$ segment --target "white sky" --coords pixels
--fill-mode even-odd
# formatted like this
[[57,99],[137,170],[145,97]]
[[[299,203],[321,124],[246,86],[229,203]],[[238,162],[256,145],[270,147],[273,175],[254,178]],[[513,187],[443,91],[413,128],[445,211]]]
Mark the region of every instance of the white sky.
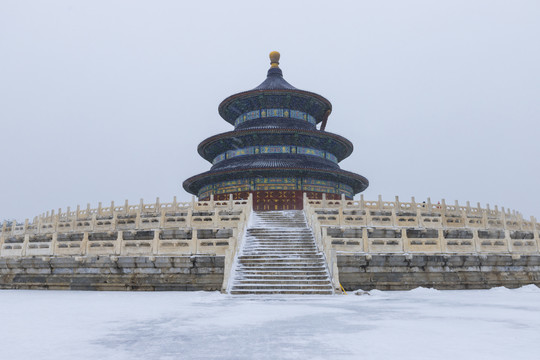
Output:
[[281,66],[287,81],[296,87],[321,94],[334,103],[327,130],[346,136],[356,146],[352,156],[341,163],[343,169],[359,173],[370,179],[370,187],[364,192],[366,199],[376,199],[378,194],[391,201],[397,194],[404,202],[414,195],[419,202],[426,199],[495,204],[540,217],[539,165],[540,145],[540,1],[463,0],[439,1],[172,1],[0,1],[0,152],[3,160],[0,181],[0,219],[26,219],[48,210],[89,204],[146,200],[191,199],[180,185],[186,178],[209,169],[211,165],[197,155],[196,146],[205,138],[233,128],[218,116],[217,104],[231,94],[253,88],[265,79],[270,50],[281,51]]

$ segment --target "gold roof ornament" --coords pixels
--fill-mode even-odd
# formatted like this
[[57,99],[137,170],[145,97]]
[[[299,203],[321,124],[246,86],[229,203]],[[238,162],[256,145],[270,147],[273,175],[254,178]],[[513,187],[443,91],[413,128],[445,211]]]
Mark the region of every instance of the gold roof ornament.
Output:
[[269,55],[271,62],[271,68],[279,68],[279,64],[280,54],[278,51],[272,51]]

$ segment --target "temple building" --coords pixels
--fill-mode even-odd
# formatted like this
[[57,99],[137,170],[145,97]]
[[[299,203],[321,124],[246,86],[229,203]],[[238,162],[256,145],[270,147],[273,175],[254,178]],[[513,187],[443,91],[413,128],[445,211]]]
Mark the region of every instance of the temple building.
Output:
[[[325,131],[332,104],[322,96],[295,88],[285,81],[278,65],[279,54],[273,51],[267,79],[256,88],[230,96],[219,105],[219,114],[235,129],[203,140],[198,149],[199,154],[213,164],[210,170],[187,179],[182,186],[195,196],[188,202],[161,202],[117,203],[53,210],[25,222],[5,221],[0,226],[0,289],[144,290],[215,291],[238,295],[287,294],[334,294],[356,289],[407,290],[421,286],[442,289],[480,289],[498,286],[517,287],[529,284],[540,285],[540,223],[533,217],[526,219],[520,213],[502,208],[467,204],[425,201],[384,200],[380,194],[376,201],[352,198],[368,186],[367,178],[340,169],[338,163],[351,154],[353,146],[346,138]],[[260,210],[299,210],[295,211],[264,211]]]
[[286,81],[279,66],[279,52],[271,52],[270,56],[271,64],[266,80],[254,89],[232,95],[219,104],[219,115],[233,126],[235,130],[213,136],[201,142],[198,147],[199,154],[213,165],[210,170],[185,180],[183,186],[186,191],[197,196],[201,200],[206,200],[213,196],[213,200],[246,199],[252,193],[254,210],[302,210],[304,193],[311,199],[321,199],[324,193],[326,199],[350,198],[368,188],[368,180],[360,175],[340,169],[339,163],[353,152],[353,144],[344,137],[324,131],[332,108],[331,102],[317,94],[295,88]]

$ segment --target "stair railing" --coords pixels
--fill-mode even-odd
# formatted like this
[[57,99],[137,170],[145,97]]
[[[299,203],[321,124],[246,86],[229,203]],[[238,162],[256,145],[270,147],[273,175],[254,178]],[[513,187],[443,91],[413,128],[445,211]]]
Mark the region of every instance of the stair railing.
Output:
[[230,280],[234,278],[232,273],[235,271],[237,259],[238,255],[242,248],[246,233],[252,214],[252,195],[250,193],[246,204],[244,205],[241,217],[241,221],[238,223],[238,227],[236,233],[237,235],[230,244],[229,249],[225,250],[224,275],[221,291],[223,293],[229,293],[232,281]]
[[314,234],[316,244],[318,249],[323,252],[332,284],[333,291],[340,291],[341,287],[339,279],[339,272],[337,264],[337,257],[336,250],[332,248],[331,240],[322,233],[323,230],[317,218],[313,207],[309,203],[305,192],[304,194],[304,212],[306,219]]

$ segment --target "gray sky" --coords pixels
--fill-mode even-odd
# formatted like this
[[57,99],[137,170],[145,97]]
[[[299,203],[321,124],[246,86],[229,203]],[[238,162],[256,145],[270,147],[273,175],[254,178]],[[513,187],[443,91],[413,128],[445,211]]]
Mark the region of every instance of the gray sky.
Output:
[[378,194],[391,201],[397,194],[404,202],[414,195],[419,202],[425,199],[495,204],[540,217],[539,165],[540,145],[540,2],[479,0],[423,1],[128,1],[0,1],[0,151],[3,159],[0,180],[0,219],[26,219],[48,210],[89,204],[146,200],[190,200],[180,184],[189,176],[208,170],[211,165],[197,155],[196,146],[207,137],[233,128],[218,116],[217,104],[231,94],[253,88],[264,80],[269,66],[268,53],[273,50],[281,51],[280,65],[287,81],[296,87],[321,94],[334,103],[327,130],[346,136],[356,146],[352,156],[341,163],[343,169],[356,172],[370,179],[370,187],[364,192],[366,199],[376,199]]

